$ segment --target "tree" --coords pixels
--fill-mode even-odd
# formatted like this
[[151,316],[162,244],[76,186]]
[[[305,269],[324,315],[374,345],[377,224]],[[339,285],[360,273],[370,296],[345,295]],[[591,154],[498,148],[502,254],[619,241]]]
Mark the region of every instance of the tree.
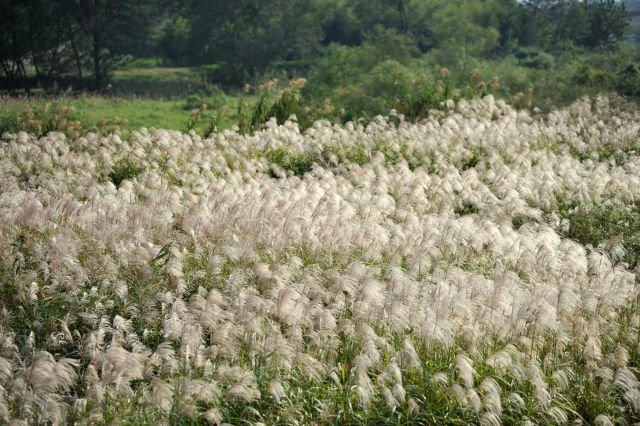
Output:
[[529,0],[521,4],[519,19],[520,23],[517,38],[522,45],[534,45],[549,50],[571,44],[592,49],[604,46],[610,46],[624,39],[629,29],[629,17],[626,11],[624,3],[613,0],[580,1],[576,0],[559,1],[552,0]]
[[27,9],[22,5],[9,0],[0,0],[0,14],[3,18],[3,25],[0,25],[0,65],[4,74],[7,77],[9,86],[12,91],[21,86],[28,92],[27,74],[25,62],[28,52],[28,38],[29,28],[27,24]]
[[436,45],[442,53],[441,60],[447,59],[450,65],[456,65],[464,67],[468,57],[480,57],[488,53],[497,46],[499,39],[498,23],[495,18],[486,7],[486,3],[470,0],[463,0],[455,2],[444,0],[435,3],[428,24],[432,31]]
[[75,0],[77,22],[87,38],[90,49],[90,54],[94,76],[94,85],[96,90],[102,89],[105,80],[111,67],[118,56],[138,50],[140,42],[146,40],[149,27],[150,4],[144,0],[133,1],[129,0]]
[[181,16],[175,16],[170,18],[165,19],[162,23],[156,30],[156,42],[159,54],[171,64],[179,66],[184,65],[188,56],[189,48],[189,38],[191,31],[188,19]]
[[617,43],[625,38],[630,28],[630,18],[627,13],[626,8],[624,3],[611,0],[601,0],[591,3],[586,3],[587,13],[587,26],[588,30],[585,37],[580,40],[581,44],[590,48],[594,48],[604,46],[610,46]]
[[323,34],[321,14],[317,10],[318,3],[305,0],[207,0],[192,2],[187,9],[186,16],[190,21],[192,30],[189,43],[192,54],[192,62],[198,64],[215,64],[216,78],[222,83],[238,85],[242,83],[249,77],[263,72],[273,63],[280,60],[294,60],[307,59],[319,56],[321,52]]

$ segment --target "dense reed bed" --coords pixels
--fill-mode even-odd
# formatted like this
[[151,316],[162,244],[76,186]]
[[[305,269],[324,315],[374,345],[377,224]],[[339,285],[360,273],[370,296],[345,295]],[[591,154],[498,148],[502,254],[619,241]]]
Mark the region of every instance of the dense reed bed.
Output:
[[[640,420],[640,349],[635,230],[623,221],[636,214],[640,198],[639,113],[633,107],[602,98],[582,101],[542,118],[489,98],[448,104],[449,111],[412,125],[396,114],[361,125],[334,126],[320,121],[302,134],[293,119],[279,127],[272,122],[251,137],[229,130],[203,140],[196,134],[143,128],[126,139],[89,134],[72,141],[57,132],[39,139],[24,133],[2,135],[0,151],[0,422],[29,423],[230,424],[413,424],[629,424]],[[584,232],[579,221],[604,205],[611,212]],[[605,236],[589,242],[580,237],[593,228]],[[617,235],[606,235],[615,216]]]

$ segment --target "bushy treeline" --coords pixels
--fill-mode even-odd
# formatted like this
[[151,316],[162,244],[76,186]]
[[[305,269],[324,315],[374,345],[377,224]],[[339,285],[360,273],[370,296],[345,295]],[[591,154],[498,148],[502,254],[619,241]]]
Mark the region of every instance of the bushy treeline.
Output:
[[[623,3],[610,0],[585,1],[517,0],[228,0],[30,0],[24,1],[0,0],[0,71],[5,89],[27,91],[34,87],[66,87],[102,89],[108,82],[109,73],[120,61],[155,57],[164,65],[199,67],[209,81],[228,86],[239,86],[274,70],[298,75],[331,67],[326,58],[341,60],[356,54],[370,67],[391,58],[402,63],[428,53],[448,67],[464,69],[472,60],[512,56],[534,68],[544,68],[561,52],[573,49],[594,50],[616,46],[629,32],[629,17]],[[341,78],[339,68],[322,77],[328,80]]]
[[24,1],[0,0],[0,66],[5,85],[10,90],[22,89],[26,91],[37,86],[51,88],[58,85],[81,84],[88,76],[94,89],[101,89],[107,83],[109,72],[117,60],[125,55],[146,56],[153,48],[148,32],[152,26],[149,20],[156,12],[160,2],[152,1],[110,0],[28,0]]

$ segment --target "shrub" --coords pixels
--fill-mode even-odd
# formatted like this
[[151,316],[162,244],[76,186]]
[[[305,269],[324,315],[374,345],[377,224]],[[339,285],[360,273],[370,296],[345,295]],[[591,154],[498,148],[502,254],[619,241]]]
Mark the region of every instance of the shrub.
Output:
[[123,180],[129,180],[139,175],[143,171],[143,167],[131,160],[124,159],[124,160],[118,162],[113,166],[112,170],[108,175],[109,180],[118,188]]
[[521,47],[515,51],[515,56],[518,60],[518,64],[527,68],[542,69],[548,69],[552,67],[554,60],[553,56],[535,47]]
[[105,118],[94,124],[83,122],[82,117],[73,107],[62,104],[48,102],[41,105],[36,104],[18,107],[9,111],[0,121],[0,133],[7,131],[13,133],[24,131],[39,137],[44,136],[52,132],[62,132],[70,139],[77,139],[82,133],[91,132],[105,134],[120,133],[124,125],[128,124],[127,120],[119,117]]
[[640,67],[636,64],[629,64],[618,72],[614,81],[614,86],[617,92],[622,95],[636,98],[640,98]]

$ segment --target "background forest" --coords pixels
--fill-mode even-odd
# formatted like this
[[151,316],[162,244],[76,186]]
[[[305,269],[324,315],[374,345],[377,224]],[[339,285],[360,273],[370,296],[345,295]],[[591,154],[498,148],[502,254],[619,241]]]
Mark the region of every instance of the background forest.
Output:
[[[281,122],[294,112],[303,125],[321,117],[340,122],[389,113],[390,108],[416,119],[450,99],[494,93],[518,107],[549,109],[584,95],[607,92],[637,99],[640,95],[640,26],[635,25],[640,6],[637,1],[477,0],[184,0],[36,0],[24,1],[0,0],[0,90],[6,94],[0,120],[2,130],[30,126],[32,131],[80,125],[122,127],[159,126],[184,130],[226,127],[235,124],[249,131],[274,114]],[[15,99],[29,95],[31,100]]]

